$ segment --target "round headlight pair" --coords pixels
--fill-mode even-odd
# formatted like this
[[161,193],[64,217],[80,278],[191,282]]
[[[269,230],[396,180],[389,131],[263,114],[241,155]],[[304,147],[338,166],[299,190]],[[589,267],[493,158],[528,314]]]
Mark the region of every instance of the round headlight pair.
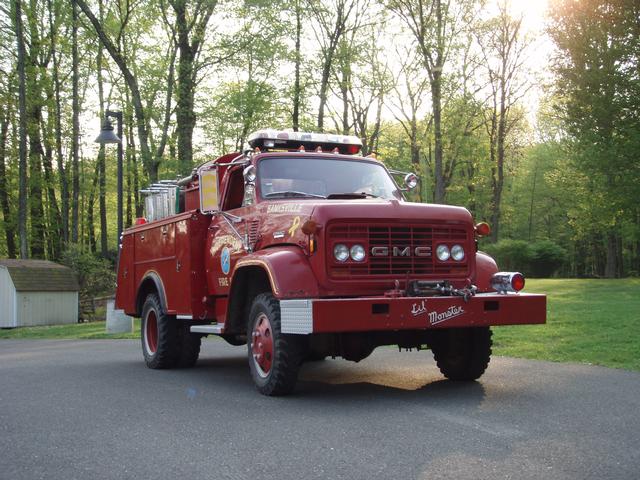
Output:
[[457,244],[452,246],[451,250],[447,245],[442,244],[437,247],[436,252],[437,258],[441,261],[446,261],[451,258],[455,261],[461,261],[465,258],[465,254],[463,246]]
[[333,250],[335,259],[340,262],[346,262],[351,256],[351,259],[357,262],[362,262],[365,258],[366,254],[365,250],[363,246],[358,244],[353,245],[350,249],[344,244],[336,244]]

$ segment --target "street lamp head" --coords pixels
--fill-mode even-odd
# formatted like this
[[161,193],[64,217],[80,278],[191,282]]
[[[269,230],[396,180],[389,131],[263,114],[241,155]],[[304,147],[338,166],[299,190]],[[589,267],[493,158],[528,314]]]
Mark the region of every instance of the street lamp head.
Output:
[[121,143],[121,139],[114,133],[114,128],[108,118],[105,118],[104,122],[101,129],[100,134],[96,137],[95,142],[101,144],[106,144]]

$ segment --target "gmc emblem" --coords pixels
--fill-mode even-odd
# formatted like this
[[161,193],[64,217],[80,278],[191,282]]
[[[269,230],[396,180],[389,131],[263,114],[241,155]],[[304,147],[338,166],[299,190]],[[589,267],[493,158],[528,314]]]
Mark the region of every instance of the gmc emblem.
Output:
[[[371,256],[378,257],[387,256],[392,255],[390,256],[396,257],[411,256],[412,252],[411,247],[395,247],[390,251],[390,247],[379,247],[371,247]],[[431,257],[432,253],[432,248],[425,246],[420,246],[413,249],[413,255],[417,257]]]

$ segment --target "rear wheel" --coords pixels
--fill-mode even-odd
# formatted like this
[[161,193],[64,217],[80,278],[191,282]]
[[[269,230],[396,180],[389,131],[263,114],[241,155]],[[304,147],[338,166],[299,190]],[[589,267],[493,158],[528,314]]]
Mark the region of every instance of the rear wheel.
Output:
[[452,380],[467,381],[475,380],[481,377],[489,364],[491,353],[491,330],[487,327],[446,329],[434,331],[434,338],[430,346],[433,352],[435,360],[442,374],[447,378]]
[[248,322],[248,357],[251,374],[254,382],[260,393],[271,396],[286,395],[294,389],[296,383],[303,350],[300,338],[295,335],[281,334],[280,307],[279,302],[269,293],[264,293],[256,296],[251,306]]
[[146,365],[150,368],[155,369],[165,369],[174,367],[177,364],[179,352],[179,345],[176,321],[175,317],[165,314],[163,310],[158,295],[154,293],[147,295],[142,309],[141,330],[141,340],[143,353]]

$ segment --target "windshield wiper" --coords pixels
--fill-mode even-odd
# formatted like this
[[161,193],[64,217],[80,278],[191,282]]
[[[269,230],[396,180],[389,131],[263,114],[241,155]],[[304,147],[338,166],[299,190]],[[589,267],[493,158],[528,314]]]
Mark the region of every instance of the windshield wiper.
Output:
[[370,197],[371,198],[380,198],[379,196],[372,194],[364,192],[351,192],[349,193],[332,193],[325,198],[330,199],[354,199]]
[[296,191],[277,191],[275,192],[271,192],[264,195],[263,194],[263,198],[273,198],[278,197],[287,198],[296,197],[300,197],[305,198],[303,197],[320,198],[325,199],[325,196],[311,193]]

